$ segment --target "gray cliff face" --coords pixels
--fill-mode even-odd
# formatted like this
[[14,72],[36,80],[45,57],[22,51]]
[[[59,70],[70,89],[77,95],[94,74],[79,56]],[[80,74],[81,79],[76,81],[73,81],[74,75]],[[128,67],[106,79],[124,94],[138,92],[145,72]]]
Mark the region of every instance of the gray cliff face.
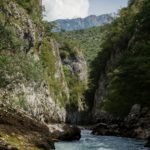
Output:
[[77,53],[78,54],[72,57],[68,57],[64,59],[62,59],[62,62],[63,66],[67,67],[70,71],[72,75],[78,75],[80,80],[85,82],[85,84],[86,84],[88,76],[87,71],[87,64],[83,55],[83,54],[78,48],[74,47],[74,49]]
[[[65,64],[73,73],[71,77],[77,74],[80,78],[81,82],[86,82],[87,78],[86,69],[86,64],[81,51],[81,54],[77,55],[75,59],[68,59],[68,64],[66,64],[61,60],[59,50],[59,43],[55,39],[51,39],[49,42],[51,49],[48,50],[52,55],[54,59],[53,66],[55,71],[52,78],[55,83],[51,83],[45,76],[44,70],[42,67],[42,62],[40,57],[41,53],[41,45],[43,41],[43,29],[34,22],[26,12],[26,11],[13,1],[5,0],[3,10],[0,10],[5,18],[11,25],[19,37],[23,42],[22,47],[21,45],[20,51],[22,51],[27,62],[24,67],[28,68],[28,63],[32,67],[34,66],[33,70],[31,70],[31,74],[35,69],[40,71],[35,73],[35,76],[39,76],[38,79],[30,78],[28,79],[23,72],[19,70],[23,69],[21,67],[13,73],[8,74],[8,70],[3,70],[2,71],[0,67],[0,73],[3,72],[3,76],[7,81],[6,87],[0,87],[0,103],[16,108],[21,109],[25,111],[29,114],[37,118],[46,123],[51,122],[65,122],[67,117],[67,111],[64,105],[69,102],[69,100],[72,95],[70,95],[70,90],[67,83],[63,68]],[[22,63],[22,59],[18,57],[18,62]],[[77,103],[77,106],[79,109],[82,108],[82,103],[80,107]],[[69,121],[72,122],[72,118],[70,118]],[[64,104],[61,103],[63,98]],[[10,68],[12,65],[10,63]]]
[[100,73],[100,77],[98,83],[98,87],[95,93],[94,104],[92,112],[94,119],[95,123],[97,120],[106,119],[109,115],[109,117],[113,117],[104,110],[102,104],[105,100],[106,96],[107,95],[110,82],[110,73],[112,73],[119,64],[119,62],[123,57],[126,52],[134,42],[135,36],[133,35],[126,45],[126,49],[122,48],[117,48],[113,51],[111,51],[110,55],[106,62],[105,63],[105,69]]
[[38,27],[26,13],[26,11],[18,6],[17,4],[12,1],[10,1],[6,0],[6,1],[2,3],[4,3],[3,7],[1,8],[1,12],[3,16],[4,17],[6,22],[4,23],[5,25],[10,24],[12,28],[13,26],[14,31],[16,31],[20,38],[20,40],[23,40],[24,42],[24,44],[22,48],[24,50],[27,52],[37,44],[35,43],[39,43],[40,42],[42,37],[41,32],[37,32],[38,29],[39,31]]
[[105,101],[105,97],[107,93],[107,91],[109,80],[109,73],[111,73],[116,67],[119,61],[122,57],[123,56],[123,52],[118,49],[116,49],[116,51],[112,53],[109,59],[107,60],[104,72],[103,71],[100,75],[98,86],[98,89],[96,90],[95,95],[93,110],[94,121],[96,121],[103,118],[107,117],[107,113],[102,108],[102,102]]
[[[87,64],[85,59],[82,53],[78,48],[74,47],[74,49],[77,53],[77,54],[71,57],[69,56],[64,59],[61,59],[63,67],[68,73],[69,71],[71,75],[74,82],[78,82],[79,83],[72,83],[75,84],[75,88],[76,88],[76,84],[78,84],[78,86],[80,86],[85,89],[87,88],[88,73],[87,72]],[[67,114],[66,121],[70,123],[70,122],[75,124],[80,123],[81,123],[83,118],[82,117],[82,111],[83,113],[86,109],[86,107],[84,99],[82,94],[84,93],[80,92],[76,93],[76,98],[75,100],[77,104],[77,107],[70,107],[68,103],[66,108],[67,110]],[[68,84],[68,87],[70,90],[71,91],[69,97],[71,100],[74,95],[74,93],[72,93],[72,90],[74,90],[74,88],[72,89],[71,87],[71,90]],[[76,77],[78,80],[79,81],[74,80]]]
[[95,123],[98,120],[105,119],[109,116],[110,117],[112,117],[110,113],[109,115],[103,108],[102,104],[105,100],[107,93],[108,95],[108,90],[110,83],[110,74],[116,69],[119,64],[120,60],[124,57],[124,55],[129,48],[133,45],[135,39],[135,35],[133,35],[129,40],[128,38],[128,42],[126,41],[122,42],[126,44],[126,48],[122,48],[116,47],[116,49],[110,52],[110,54],[106,61],[104,65],[105,65],[105,69],[102,71],[101,71],[98,83],[98,87],[96,91],[95,92],[94,104],[92,112],[94,119]]

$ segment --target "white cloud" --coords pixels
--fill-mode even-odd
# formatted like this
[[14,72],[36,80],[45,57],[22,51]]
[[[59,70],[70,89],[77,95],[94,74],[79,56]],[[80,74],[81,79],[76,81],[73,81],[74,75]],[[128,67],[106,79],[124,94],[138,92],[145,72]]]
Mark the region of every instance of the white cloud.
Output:
[[88,16],[89,6],[89,0],[43,0],[43,4],[45,8],[45,10],[46,10],[44,19],[50,21],[56,20],[59,19],[68,19],[80,17],[84,17]]

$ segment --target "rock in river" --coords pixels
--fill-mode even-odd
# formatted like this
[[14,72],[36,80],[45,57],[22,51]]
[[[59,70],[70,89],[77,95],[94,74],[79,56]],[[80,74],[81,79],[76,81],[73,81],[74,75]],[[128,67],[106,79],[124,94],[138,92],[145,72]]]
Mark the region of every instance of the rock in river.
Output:
[[79,128],[76,126],[65,124],[53,124],[48,125],[48,126],[51,133],[52,139],[56,141],[68,141],[79,140],[81,137],[81,132],[80,128]]

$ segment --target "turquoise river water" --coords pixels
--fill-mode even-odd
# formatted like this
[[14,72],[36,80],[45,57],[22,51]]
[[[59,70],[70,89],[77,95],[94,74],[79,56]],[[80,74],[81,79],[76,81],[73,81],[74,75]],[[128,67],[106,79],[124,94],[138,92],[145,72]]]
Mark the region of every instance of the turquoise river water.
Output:
[[117,137],[107,136],[96,136],[91,134],[91,131],[87,130],[82,130],[82,136],[80,140],[79,141],[69,142],[59,142],[55,144],[56,150],[150,150],[149,148],[146,148],[144,147],[145,141],[141,140],[134,139],[128,138]]

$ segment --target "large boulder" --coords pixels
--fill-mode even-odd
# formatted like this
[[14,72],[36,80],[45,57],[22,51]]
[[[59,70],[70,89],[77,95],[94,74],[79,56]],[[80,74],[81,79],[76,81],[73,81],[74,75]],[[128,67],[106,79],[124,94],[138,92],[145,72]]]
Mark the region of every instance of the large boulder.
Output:
[[129,122],[135,120],[133,121],[137,121],[138,118],[141,112],[141,106],[138,104],[134,104],[136,105],[133,105],[131,109],[129,114],[125,119],[126,122]]
[[107,135],[120,136],[133,138],[148,139],[146,138],[150,137],[150,112],[149,108],[143,107],[145,108],[141,108],[141,106],[137,104],[135,104],[131,109],[130,113],[129,114],[124,120],[116,119],[109,121],[105,122],[107,123],[105,124],[102,122],[101,122],[95,126],[92,130],[92,133],[98,135]]
[[149,136],[148,141],[145,145],[145,147],[150,147],[150,138]]
[[81,132],[80,128],[79,128],[76,126],[69,125],[65,124],[52,124],[54,125],[50,124],[52,125],[48,125],[49,127],[49,131],[50,129],[52,139],[56,141],[68,141],[79,140],[81,137]]
[[92,134],[97,135],[104,135],[111,136],[109,135],[118,136],[119,134],[119,126],[116,124],[109,125],[104,123],[101,123],[97,125],[93,128],[92,133]]

